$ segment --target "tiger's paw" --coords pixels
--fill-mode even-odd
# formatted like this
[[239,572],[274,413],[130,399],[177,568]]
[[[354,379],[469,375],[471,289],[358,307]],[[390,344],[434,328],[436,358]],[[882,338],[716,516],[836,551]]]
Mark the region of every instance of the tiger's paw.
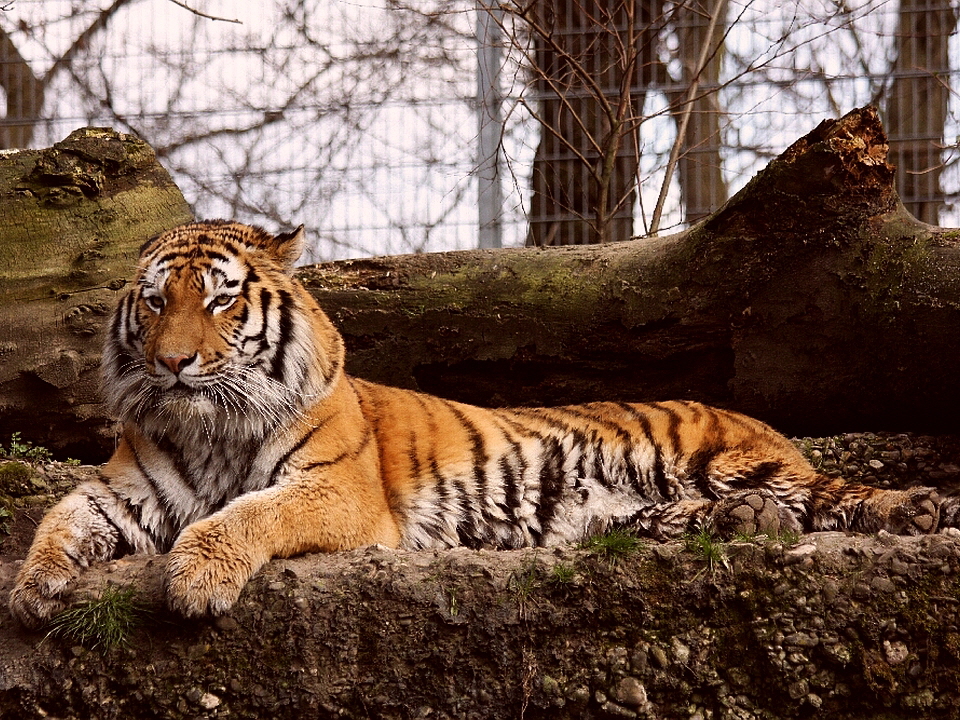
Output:
[[217,526],[206,520],[186,528],[169,554],[166,570],[167,574],[166,585],[167,602],[171,609],[187,617],[198,617],[223,614],[233,606],[254,569],[246,553]]
[[721,538],[730,538],[740,534],[750,536],[764,534],[770,537],[776,537],[787,532],[800,533],[802,528],[799,521],[791,511],[778,503],[773,493],[764,489],[737,492],[716,502],[707,517],[707,523]]
[[855,529],[866,532],[873,532],[883,529],[895,534],[908,535],[921,535],[935,532],[940,524],[940,498],[935,488],[925,487],[917,487],[907,490],[896,490],[884,491],[862,502],[858,525]]
[[38,629],[66,607],[63,597],[76,576],[71,567],[63,567],[58,564],[46,565],[37,561],[23,567],[18,575],[15,585],[9,596],[8,605],[11,614],[24,626],[31,629]]

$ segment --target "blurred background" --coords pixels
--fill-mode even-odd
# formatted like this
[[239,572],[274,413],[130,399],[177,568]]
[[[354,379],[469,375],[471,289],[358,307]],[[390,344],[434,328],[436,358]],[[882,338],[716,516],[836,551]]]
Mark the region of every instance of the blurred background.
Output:
[[960,46],[956,0],[520,0],[498,4],[488,0],[9,0],[0,3],[0,148],[48,147],[79,126],[96,125],[136,134],[152,145],[200,218],[226,217],[278,229],[305,224],[312,242],[301,263],[371,255],[488,247],[602,242],[675,231],[712,212],[780,152],[825,119],[871,103],[879,108],[890,142],[899,191],[908,209],[921,220],[946,227],[960,224]]

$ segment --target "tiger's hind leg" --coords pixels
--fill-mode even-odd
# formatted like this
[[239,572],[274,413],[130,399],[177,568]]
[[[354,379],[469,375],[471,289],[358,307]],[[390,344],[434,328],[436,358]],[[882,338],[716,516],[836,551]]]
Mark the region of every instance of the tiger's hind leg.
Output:
[[942,497],[940,511],[940,528],[960,528],[960,495],[953,494]]
[[[904,490],[887,490],[855,483],[848,483],[832,478],[818,478],[819,483],[826,483],[827,490],[821,493],[814,489],[811,520],[814,529],[843,529],[866,533],[884,530],[895,534],[918,535],[935,532],[940,524],[940,499],[936,489],[928,487],[917,487]],[[830,506],[823,502],[832,500]]]
[[[892,533],[914,535],[934,532],[938,527],[940,516],[940,500],[935,489],[926,487],[897,490],[882,489],[817,474],[798,453],[789,452],[772,461],[763,451],[734,449],[715,455],[704,468],[709,491],[719,499],[718,511],[739,493],[764,490],[771,492],[777,505],[793,515],[804,530],[849,530],[866,533],[876,532],[882,529]],[[734,516],[750,514],[746,508],[741,507]]]

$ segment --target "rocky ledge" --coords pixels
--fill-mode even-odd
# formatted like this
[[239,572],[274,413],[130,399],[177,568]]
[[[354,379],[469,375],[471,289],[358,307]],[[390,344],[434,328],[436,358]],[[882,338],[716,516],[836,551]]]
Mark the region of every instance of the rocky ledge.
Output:
[[[165,612],[161,596],[164,557],[126,557],[89,572],[77,594],[77,601],[104,596],[106,587],[134,588],[133,616],[140,621],[116,646],[66,633],[50,637],[22,632],[3,609],[0,614],[0,718],[116,718],[586,718],[883,718],[958,717],[960,678],[960,532],[952,529],[925,537],[820,533],[782,539],[754,538],[720,544],[701,536],[670,543],[601,543],[589,547],[503,552],[458,550],[414,553],[375,548],[272,562],[253,579],[228,617],[189,623]],[[954,439],[891,435],[854,435],[799,442],[823,469],[882,484],[935,484],[947,492],[959,473]],[[28,500],[18,499],[13,533],[0,558],[0,599],[5,599],[30,529]],[[50,467],[45,475],[21,482],[21,489],[63,488],[71,473],[91,471]]]

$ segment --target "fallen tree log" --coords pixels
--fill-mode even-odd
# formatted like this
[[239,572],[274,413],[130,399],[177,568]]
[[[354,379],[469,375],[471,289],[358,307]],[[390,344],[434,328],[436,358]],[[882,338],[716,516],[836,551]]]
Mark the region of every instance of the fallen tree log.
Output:
[[820,434],[867,428],[956,431],[960,376],[956,371],[960,322],[960,232],[920,224],[904,210],[893,187],[893,168],[886,163],[887,142],[875,110],[867,108],[824,123],[789,148],[712,216],[685,232],[670,236],[600,246],[449,253],[349,261],[303,269],[301,277],[338,323],[349,344],[348,367],[354,374],[478,404],[552,404],[603,399],[640,401],[673,398],[698,399],[758,416],[793,434]]
[[[682,234],[599,246],[459,252],[346,261],[301,269],[300,276],[335,320],[348,341],[348,370],[359,376],[485,405],[557,404],[598,399],[645,400],[692,398],[756,415],[788,433],[811,435],[867,429],[955,432],[960,377],[955,369],[960,321],[960,232],[926,226],[905,213],[893,187],[893,168],[886,163],[887,142],[875,110],[867,108],[824,123],[789,148],[712,216]],[[146,147],[120,135],[104,142],[94,135],[81,141],[75,136],[47,152],[6,154],[0,161],[17,170],[0,173],[0,202],[15,209],[24,204],[34,224],[10,223],[0,230],[0,246],[11,259],[28,241],[59,251],[38,257],[31,271],[40,278],[25,290],[17,272],[0,272],[0,439],[11,432],[88,461],[103,461],[113,448],[111,426],[94,388],[103,320],[113,301],[112,285],[126,279],[136,246],[149,235],[189,218],[189,209]],[[142,193],[146,210],[132,203]]]

